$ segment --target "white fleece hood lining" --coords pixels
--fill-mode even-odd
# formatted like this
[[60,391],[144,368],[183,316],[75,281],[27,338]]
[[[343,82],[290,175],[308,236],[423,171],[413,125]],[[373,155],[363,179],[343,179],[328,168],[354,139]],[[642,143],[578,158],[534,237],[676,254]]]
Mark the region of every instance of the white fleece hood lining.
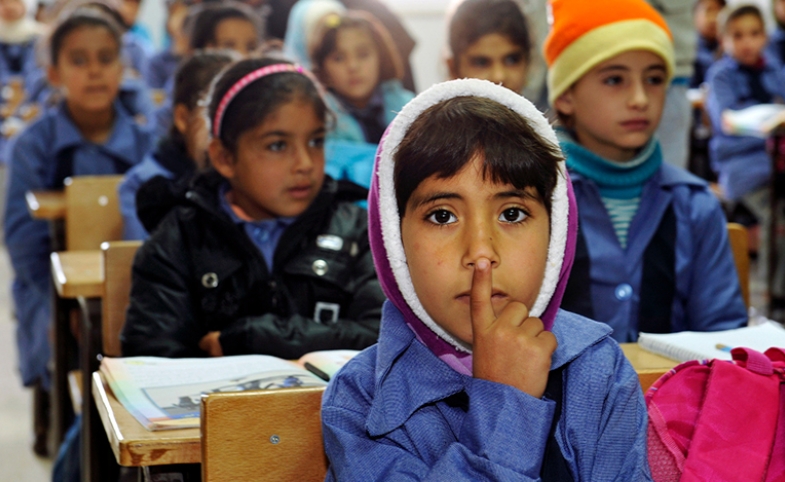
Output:
[[[542,113],[530,102],[518,94],[488,81],[473,79],[462,79],[437,84],[420,94],[405,106],[393,121],[382,143],[378,163],[379,206],[384,247],[397,284],[406,302],[418,318],[436,334],[460,351],[471,352],[468,346],[445,331],[428,315],[415,292],[409,271],[401,237],[400,222],[394,183],[394,156],[411,123],[431,106],[448,99],[464,96],[471,96],[487,98],[508,107],[526,119],[538,135],[558,148],[558,141],[555,133]],[[550,220],[551,233],[544,277],[541,289],[530,312],[530,316],[539,318],[546,309],[557,287],[564,257],[567,238],[569,207],[565,171],[565,163],[562,159],[558,165],[557,183],[553,192]]]

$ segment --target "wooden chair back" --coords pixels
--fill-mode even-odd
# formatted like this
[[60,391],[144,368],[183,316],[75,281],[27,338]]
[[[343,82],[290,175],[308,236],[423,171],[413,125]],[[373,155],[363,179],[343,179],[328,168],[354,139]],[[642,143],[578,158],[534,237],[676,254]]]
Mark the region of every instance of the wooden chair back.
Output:
[[125,321],[126,312],[130,299],[131,281],[132,277],[131,272],[134,257],[138,249],[142,245],[142,241],[113,241],[102,243],[101,248],[103,253],[104,267],[104,295],[102,301],[102,353],[106,356],[117,357],[122,356],[119,337]]
[[117,175],[110,176],[79,176],[67,178],[64,183],[65,187],[66,214],[65,221],[65,241],[67,250],[98,250],[103,242],[122,239],[123,222],[119,207],[119,201],[117,191],[123,176]]
[[202,476],[203,482],[218,482],[244,480],[319,481],[326,479],[327,461],[323,446],[320,415],[321,401],[324,387],[297,388],[219,393],[203,396],[201,404]]
[[737,271],[743,298],[746,306],[750,307],[749,279],[750,265],[747,230],[743,225],[735,223],[728,223],[727,226],[729,241],[732,251]]

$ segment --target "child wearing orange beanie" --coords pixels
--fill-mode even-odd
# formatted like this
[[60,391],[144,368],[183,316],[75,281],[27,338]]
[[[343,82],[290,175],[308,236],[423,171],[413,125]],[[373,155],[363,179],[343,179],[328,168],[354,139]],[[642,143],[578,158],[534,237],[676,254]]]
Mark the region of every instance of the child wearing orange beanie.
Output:
[[635,341],[640,332],[714,331],[744,326],[747,317],[727,236],[723,211],[704,181],[663,161],[660,145],[654,134],[662,115],[667,88],[674,71],[674,53],[671,34],[663,18],[643,0],[552,0],[553,27],[545,46],[550,101],[560,118],[559,139],[573,184],[579,210],[580,227],[575,262],[562,307],[610,325],[618,342]]

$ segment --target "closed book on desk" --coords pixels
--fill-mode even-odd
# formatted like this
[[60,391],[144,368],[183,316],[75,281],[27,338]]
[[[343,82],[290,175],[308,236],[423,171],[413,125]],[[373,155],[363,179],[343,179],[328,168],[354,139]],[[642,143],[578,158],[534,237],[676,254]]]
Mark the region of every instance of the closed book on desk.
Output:
[[659,334],[641,333],[638,340],[639,346],[648,351],[682,362],[691,360],[716,359],[732,360],[730,349],[738,347],[751,348],[760,352],[765,352],[768,348],[775,347],[785,348],[785,330],[777,324],[772,322],[768,322],[760,325],[731,330],[711,332],[683,332],[667,334]]

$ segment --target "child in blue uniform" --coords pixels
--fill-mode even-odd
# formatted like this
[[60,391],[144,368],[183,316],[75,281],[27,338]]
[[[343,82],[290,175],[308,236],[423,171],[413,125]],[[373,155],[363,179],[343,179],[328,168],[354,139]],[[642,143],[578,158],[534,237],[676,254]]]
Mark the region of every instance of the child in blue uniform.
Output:
[[342,15],[336,14],[327,15],[321,22],[314,35],[311,59],[314,72],[328,90],[326,97],[327,103],[336,116],[335,126],[328,132],[327,172],[338,179],[346,178],[364,186],[369,186],[376,147],[384,131],[396,114],[415,95],[402,87],[403,67],[400,57],[389,34],[377,19],[365,12],[351,11]]
[[78,10],[56,27],[50,38],[51,65],[48,72],[50,83],[65,90],[65,100],[15,138],[9,148],[10,169],[4,226],[6,244],[14,270],[13,297],[18,320],[17,337],[22,378],[26,386],[40,380],[48,385],[47,364],[50,352],[47,334],[50,323],[50,239],[47,222],[32,220],[25,202],[25,193],[29,190],[47,190],[62,187],[64,178],[73,175],[121,174],[139,162],[150,148],[149,136],[116,100],[124,68],[120,59],[121,34],[114,21],[94,10]]
[[160,176],[173,180],[188,179],[199,169],[203,168],[208,164],[207,153],[209,134],[204,109],[199,103],[206,93],[214,77],[234,59],[231,55],[221,52],[197,52],[183,63],[175,77],[174,100],[174,119],[167,136],[159,141],[154,151],[146,156],[143,161],[129,170],[118,188],[119,201],[124,223],[123,228],[125,240],[146,239],[148,234],[137,215],[137,192],[144,183],[153,177]]
[[400,112],[380,145],[369,201],[369,234],[377,272],[388,300],[383,309],[379,342],[350,361],[331,382],[323,398],[322,415],[326,452],[330,462],[327,480],[504,480],[509,481],[650,480],[646,451],[646,410],[637,376],[613,339],[607,326],[558,309],[574,256],[578,214],[555,134],[539,111],[520,95],[487,81],[468,79],[440,83],[418,96]]
[[[709,94],[706,101],[706,109],[712,124],[713,136],[709,143],[711,166],[717,174],[719,183],[727,199],[742,204],[755,215],[761,228],[758,265],[761,278],[768,281],[769,271],[769,230],[772,213],[770,185],[772,174],[772,161],[766,149],[766,139],[753,136],[737,136],[725,134],[722,127],[722,115],[727,110],[739,110],[760,104],[781,103],[785,100],[785,75],[780,64],[763,53],[767,40],[762,12],[754,5],[739,5],[723,11],[719,19],[720,34],[725,56],[712,66],[707,75]],[[780,255],[771,290],[773,308],[780,310],[785,308],[785,256]]]
[[552,0],[554,24],[544,50],[549,66],[549,97],[563,124],[559,134],[580,208],[581,229],[574,266],[563,307],[612,326],[614,338],[620,342],[636,341],[640,332],[710,331],[736,328],[745,324],[747,316],[729,243],[724,215],[718,202],[704,181],[664,161],[660,144],[654,135],[663,111],[668,83],[674,71],[673,43],[666,23],[652,7],[642,0]]

